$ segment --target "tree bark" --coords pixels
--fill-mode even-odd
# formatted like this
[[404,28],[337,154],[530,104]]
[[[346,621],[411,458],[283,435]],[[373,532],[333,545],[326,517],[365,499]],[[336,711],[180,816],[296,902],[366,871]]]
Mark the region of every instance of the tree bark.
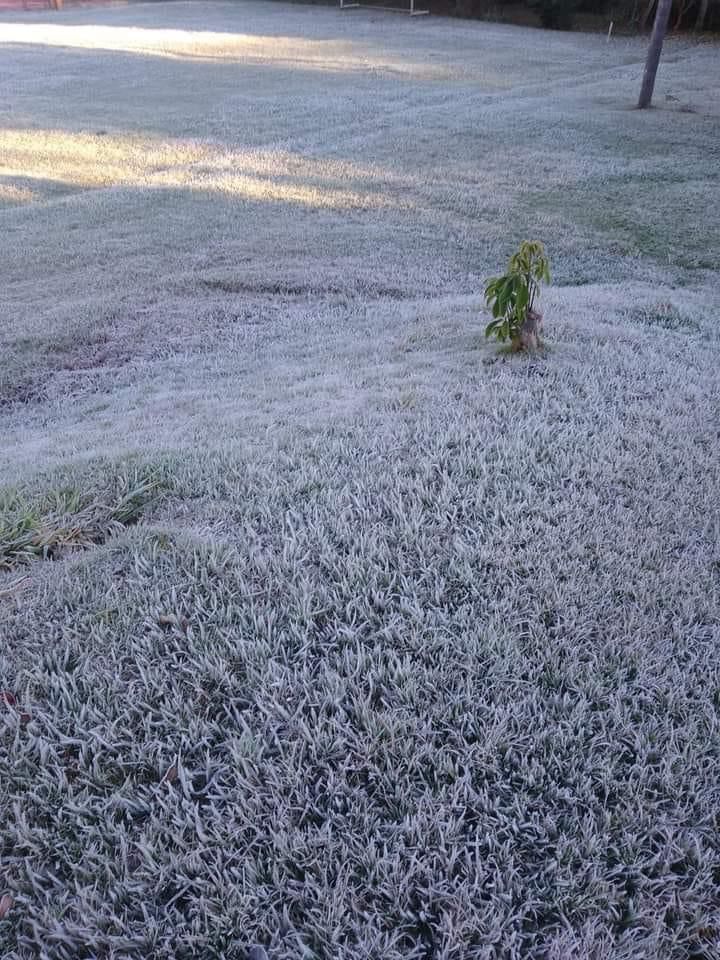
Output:
[[541,340],[540,339],[543,327],[543,315],[535,310],[530,309],[519,331],[518,335],[513,341],[511,345],[514,351],[525,351],[534,352],[539,348]]
[[709,4],[709,0],[700,0],[697,18],[694,28],[694,32],[701,32],[704,28],[705,22],[707,15]]
[[659,0],[649,46],[647,58],[638,105],[641,110],[650,106],[652,99],[657,71],[669,20],[673,0]]

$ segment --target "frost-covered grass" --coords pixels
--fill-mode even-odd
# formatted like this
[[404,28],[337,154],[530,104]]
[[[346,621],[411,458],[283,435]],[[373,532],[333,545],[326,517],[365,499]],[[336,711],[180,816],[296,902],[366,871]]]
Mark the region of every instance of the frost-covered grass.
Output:
[[[259,3],[177,3],[0,16],[4,112],[0,126],[0,474],[0,954],[10,960],[244,958],[250,944],[265,944],[272,960],[714,960],[720,950],[720,392],[717,277],[720,249],[717,49],[671,42],[663,62],[654,112],[634,113],[643,44],[488,25]],[[481,285],[525,235],[546,241],[557,280],[544,299],[550,349],[534,360],[503,356],[482,341]]]

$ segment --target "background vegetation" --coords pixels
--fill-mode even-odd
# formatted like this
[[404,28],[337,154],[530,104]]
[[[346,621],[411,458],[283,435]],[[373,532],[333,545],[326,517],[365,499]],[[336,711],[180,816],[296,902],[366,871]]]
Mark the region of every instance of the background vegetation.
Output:
[[[598,20],[608,23],[612,20],[617,28],[645,30],[651,26],[657,0],[455,0],[455,12],[462,16],[536,23],[549,28],[569,29],[575,26],[585,27],[599,25]],[[720,30],[720,2],[716,0],[675,0],[671,22],[672,30]],[[445,7],[444,0],[431,0],[430,7],[438,10]]]

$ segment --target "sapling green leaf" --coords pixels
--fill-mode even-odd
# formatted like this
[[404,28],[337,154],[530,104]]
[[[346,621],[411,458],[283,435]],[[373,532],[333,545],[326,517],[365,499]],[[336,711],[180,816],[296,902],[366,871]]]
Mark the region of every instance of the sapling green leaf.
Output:
[[[524,346],[521,332],[530,319],[539,317],[534,308],[538,300],[541,283],[550,281],[549,263],[542,243],[538,241],[525,241],[510,259],[506,274],[488,280],[485,287],[486,304],[491,312],[494,321],[486,326],[485,337],[494,337],[501,342],[510,341],[518,350]],[[537,329],[532,335],[532,340],[537,343]]]

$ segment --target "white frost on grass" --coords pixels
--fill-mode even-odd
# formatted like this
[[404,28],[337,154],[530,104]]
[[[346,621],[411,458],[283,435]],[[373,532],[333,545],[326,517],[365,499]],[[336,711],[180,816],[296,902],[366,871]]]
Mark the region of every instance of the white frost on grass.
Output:
[[[0,475],[0,849],[11,910],[0,922],[0,953],[14,959],[237,957],[263,942],[273,958],[490,960],[673,960],[716,957],[720,924],[718,709],[720,437],[717,50],[673,42],[662,64],[655,111],[633,112],[644,44],[433,19],[419,20],[270,3],[171,3],[0,17],[6,116],[0,125]],[[545,239],[557,280],[544,296],[551,351],[535,360],[502,357],[482,340],[481,286],[521,238]],[[116,475],[151,474],[163,490],[135,525],[96,536],[66,504],[110,503]],[[7,570],[31,529],[86,550]]]

